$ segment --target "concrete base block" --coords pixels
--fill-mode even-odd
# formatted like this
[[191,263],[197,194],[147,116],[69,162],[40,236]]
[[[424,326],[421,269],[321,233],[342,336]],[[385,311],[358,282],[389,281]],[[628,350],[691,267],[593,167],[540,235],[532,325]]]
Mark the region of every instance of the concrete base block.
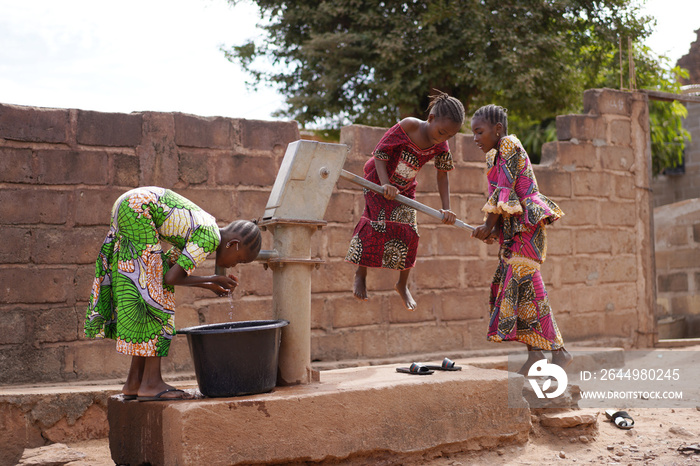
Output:
[[276,388],[272,393],[241,397],[162,402],[123,401],[117,397],[110,398],[108,412],[112,458],[118,464],[184,465],[215,464],[239,464],[337,461],[366,463],[379,458],[392,461],[404,457],[491,448],[501,445],[526,442],[531,428],[530,411],[522,396],[510,398],[523,401],[516,406],[508,402],[508,387],[521,393],[523,378],[517,377],[509,383],[507,372],[464,365],[461,372],[440,372],[422,376],[397,373],[394,365],[323,371],[319,383]]

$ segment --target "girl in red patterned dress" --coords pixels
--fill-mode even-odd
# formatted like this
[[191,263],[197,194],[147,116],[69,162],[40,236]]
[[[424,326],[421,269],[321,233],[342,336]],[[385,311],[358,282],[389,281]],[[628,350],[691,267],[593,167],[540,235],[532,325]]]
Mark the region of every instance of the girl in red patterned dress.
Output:
[[502,106],[488,105],[477,110],[472,117],[471,125],[475,143],[486,153],[489,187],[489,198],[482,210],[487,214],[485,223],[474,230],[471,236],[488,242],[497,234],[501,247],[499,253],[499,265],[491,285],[489,326],[487,338],[491,341],[520,341],[528,347],[528,358],[525,364],[518,372],[526,376],[531,365],[544,358],[543,350],[553,351],[552,362],[564,368],[571,362],[572,357],[564,348],[564,343],[551,311],[546,290],[540,272],[540,267],[546,256],[546,226],[560,218],[564,214],[555,203],[540,193],[528,155],[515,135],[507,135],[507,112]]
[[425,121],[410,117],[402,120],[386,132],[374,150],[373,157],[364,165],[364,178],[383,187],[383,196],[368,190],[364,191],[366,206],[361,218],[354,231],[346,260],[358,265],[354,280],[353,294],[357,299],[368,300],[366,283],[367,267],[395,269],[401,271],[395,287],[407,309],[414,310],[417,305],[408,288],[409,270],[414,266],[419,237],[417,230],[416,211],[412,208],[399,203],[395,199],[398,193],[414,200],[417,182],[415,178],[421,167],[431,159],[435,159],[438,189],[442,203],[443,223],[454,224],[456,217],[450,208],[448,171],[454,168],[447,141],[458,133],[464,123],[464,109],[460,101],[441,92],[431,98],[428,117]]

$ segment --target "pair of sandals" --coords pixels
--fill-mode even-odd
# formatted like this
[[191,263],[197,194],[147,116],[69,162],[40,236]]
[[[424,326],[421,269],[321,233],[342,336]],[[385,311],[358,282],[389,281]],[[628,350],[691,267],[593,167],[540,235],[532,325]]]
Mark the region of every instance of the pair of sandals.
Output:
[[433,365],[428,365],[414,362],[408,368],[404,367],[395,368],[397,372],[415,375],[428,375],[433,374],[435,370],[446,371],[458,371],[462,369],[461,365],[456,367],[455,363],[446,357],[439,366]]

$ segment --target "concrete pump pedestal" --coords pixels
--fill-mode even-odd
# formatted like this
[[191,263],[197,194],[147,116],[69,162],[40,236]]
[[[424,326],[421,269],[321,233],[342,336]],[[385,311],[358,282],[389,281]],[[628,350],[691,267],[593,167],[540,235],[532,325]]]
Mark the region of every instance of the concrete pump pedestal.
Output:
[[123,401],[117,396],[109,400],[110,449],[115,463],[135,465],[146,463],[157,465],[243,464],[334,461],[343,460],[344,464],[367,464],[381,459],[399,462],[402,457],[417,459],[424,455],[491,448],[501,445],[526,442],[531,427],[530,410],[523,398],[522,406],[508,407],[508,386],[521,393],[523,380],[509,383],[506,371],[465,366],[461,372],[439,372],[425,376],[403,374],[395,372],[396,364],[324,371],[319,383],[278,387],[271,393],[231,398],[149,402]]

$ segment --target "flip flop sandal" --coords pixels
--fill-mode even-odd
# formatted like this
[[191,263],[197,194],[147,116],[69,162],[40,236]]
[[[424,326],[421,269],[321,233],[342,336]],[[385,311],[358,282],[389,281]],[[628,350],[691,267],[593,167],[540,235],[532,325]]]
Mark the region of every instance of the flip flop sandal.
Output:
[[700,453],[700,444],[697,444],[693,445],[688,445],[680,447],[676,450],[684,454]]
[[409,368],[402,367],[396,368],[397,372],[410,374],[417,375],[429,375],[434,373],[434,371],[429,369],[429,368],[422,364],[413,362]]
[[141,402],[146,401],[179,401],[187,399],[183,397],[172,398],[174,397],[167,397],[163,398],[162,395],[173,392],[182,392],[184,397],[184,390],[174,388],[170,388],[159,393],[154,396],[138,396],[136,399]]
[[425,365],[426,368],[431,370],[452,371],[458,371],[462,370],[462,366],[455,366],[455,362],[446,357],[440,366],[430,365]]
[[137,399],[137,395],[131,395],[121,394],[122,400],[125,401],[135,400]]
[[634,425],[634,421],[632,417],[625,411],[606,410],[605,413],[608,418],[620,429],[631,429]]

